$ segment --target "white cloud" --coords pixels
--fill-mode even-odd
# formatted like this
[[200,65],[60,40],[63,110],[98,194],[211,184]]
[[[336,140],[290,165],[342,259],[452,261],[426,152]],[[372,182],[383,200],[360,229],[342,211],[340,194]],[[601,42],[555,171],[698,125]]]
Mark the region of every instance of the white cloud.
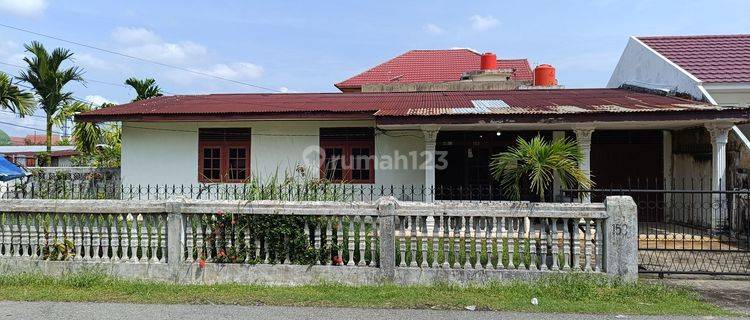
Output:
[[112,32],[112,36],[115,41],[125,44],[139,44],[156,43],[161,42],[160,37],[150,30],[144,28],[138,27],[118,27]]
[[117,102],[108,99],[102,96],[98,95],[88,95],[84,97],[85,100],[97,106],[100,106],[105,103],[114,103],[116,104]]
[[138,45],[125,48],[125,53],[141,58],[174,64],[192,64],[206,56],[208,51],[205,47],[196,43],[189,41],[185,41],[178,43],[172,43],[166,42]]
[[435,35],[439,35],[445,33],[445,30],[440,27],[437,25],[431,23],[424,26],[423,29],[426,32]]
[[[264,72],[263,67],[258,65],[247,62],[237,62],[235,63],[219,63],[203,68],[190,68],[194,71],[216,77],[240,81],[258,78],[262,76]],[[191,85],[196,81],[210,79],[205,76],[195,73],[189,73],[176,70],[164,72],[164,77],[180,85]],[[218,87],[210,90],[212,92],[221,88]],[[215,84],[217,81],[211,81],[204,84],[212,83]]]
[[44,11],[48,5],[47,0],[0,0],[0,11],[8,12],[8,13],[19,16],[33,18],[39,17]]
[[199,69],[197,71],[209,74],[218,77],[226,78],[235,80],[257,78],[263,75],[263,67],[247,62],[237,62],[229,65],[221,63],[214,65],[208,69],[203,70]]
[[118,27],[113,31],[111,35],[114,40],[124,46],[123,49],[124,53],[141,58],[172,64],[183,64],[181,65],[195,64],[207,56],[208,50],[203,46],[194,42],[190,41],[171,42],[165,41],[153,31],[144,28],[136,27]]
[[470,17],[469,19],[471,22],[473,29],[477,31],[484,31],[496,27],[499,23],[499,21],[491,15],[483,16],[477,14]]
[[110,62],[104,60],[87,53],[80,53],[73,56],[74,60],[79,63],[88,69],[95,69],[108,70],[112,69],[114,65]]

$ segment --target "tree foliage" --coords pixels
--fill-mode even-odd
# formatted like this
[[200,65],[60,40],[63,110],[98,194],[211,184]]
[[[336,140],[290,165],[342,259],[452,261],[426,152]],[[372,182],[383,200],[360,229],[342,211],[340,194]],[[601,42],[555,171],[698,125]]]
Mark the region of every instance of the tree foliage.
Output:
[[71,82],[83,82],[83,70],[77,66],[63,67],[63,63],[70,59],[74,55],[69,49],[57,48],[50,53],[41,43],[34,41],[24,46],[27,52],[31,54],[23,59],[28,67],[18,75],[19,80],[29,83],[35,92],[40,106],[46,115],[46,130],[47,136],[46,143],[48,156],[45,163],[50,163],[49,155],[51,151],[53,126],[65,104],[73,100],[72,92],[65,91],[64,87]]
[[144,79],[138,79],[134,77],[126,79],[125,84],[131,86],[136,92],[136,97],[131,101],[136,101],[162,96],[163,93],[158,85],[156,85],[155,80],[150,78]]
[[520,187],[522,180],[528,181],[532,192],[539,196],[542,202],[545,198],[545,191],[550,188],[555,178],[559,179],[562,188],[569,188],[577,186],[581,188],[588,189],[592,187],[593,183],[586,173],[578,167],[578,163],[582,160],[583,156],[577,142],[572,139],[555,139],[551,143],[538,136],[528,141],[519,136],[516,142],[516,146],[511,147],[508,151],[497,154],[491,159],[490,170],[494,178],[500,181],[501,186],[508,197],[519,201],[521,192]]
[[0,72],[0,109],[7,109],[21,117],[32,114],[35,107],[35,103],[33,94],[25,91],[18,87],[7,74]]

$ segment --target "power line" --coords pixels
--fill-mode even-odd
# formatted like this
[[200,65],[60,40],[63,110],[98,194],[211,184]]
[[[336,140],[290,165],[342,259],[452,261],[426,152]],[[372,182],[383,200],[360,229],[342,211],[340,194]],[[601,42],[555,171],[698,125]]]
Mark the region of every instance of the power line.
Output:
[[10,29],[48,38],[67,43],[84,47],[91,49],[132,59],[154,64],[165,67],[171,68],[204,76],[222,80],[255,88],[273,92],[281,92],[278,90],[241,81],[226,78],[199,71],[174,65],[164,63],[119,52],[90,45],[75,41],[68,40],[54,36],[49,35],[29,30],[0,23],[0,26]]
[[[0,121],[0,124],[3,124],[12,126],[17,127],[39,131],[46,132],[46,129],[42,129],[28,126],[11,123],[3,121]],[[58,134],[62,134],[62,133],[58,131],[52,130],[52,132]]]

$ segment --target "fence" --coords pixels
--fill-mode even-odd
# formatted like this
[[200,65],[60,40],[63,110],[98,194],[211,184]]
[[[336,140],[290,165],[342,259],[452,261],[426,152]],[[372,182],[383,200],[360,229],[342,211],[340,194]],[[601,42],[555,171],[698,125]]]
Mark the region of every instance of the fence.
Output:
[[102,268],[119,276],[191,283],[237,282],[279,284],[296,284],[329,281],[356,284],[391,282],[406,284],[444,282],[466,283],[513,278],[529,279],[556,272],[572,271],[610,274],[632,280],[637,274],[635,257],[635,206],[628,197],[610,197],[605,204],[559,204],[516,202],[472,203],[432,203],[399,202],[389,196],[373,202],[340,202],[230,201],[174,199],[164,201],[82,200],[46,200],[24,199],[0,200],[0,272],[38,271],[55,274],[90,268]]
[[[638,259],[641,273],[672,274],[745,275],[750,275],[750,190],[730,190],[724,191],[677,189],[629,189],[601,189],[588,191],[594,200],[614,195],[626,195],[633,198],[638,208]],[[568,190],[573,193],[582,191]]]
[[402,201],[452,200],[457,201],[495,201],[505,199],[501,188],[490,185],[449,186],[438,186],[426,187],[422,185],[367,185],[324,183],[274,184],[258,185],[249,183],[245,184],[202,184],[124,185],[116,181],[98,180],[43,179],[5,185],[0,184],[0,198],[7,199],[110,199],[133,200],[165,200],[175,196],[180,196],[192,199],[219,200],[274,200],[297,201],[374,201],[381,197],[392,196]]

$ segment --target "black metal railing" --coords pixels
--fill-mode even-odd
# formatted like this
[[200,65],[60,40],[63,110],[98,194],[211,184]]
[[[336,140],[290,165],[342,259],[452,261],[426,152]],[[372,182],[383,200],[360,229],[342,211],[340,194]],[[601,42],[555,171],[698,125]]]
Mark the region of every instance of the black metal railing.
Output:
[[156,200],[179,196],[192,199],[239,200],[330,201],[374,201],[381,197],[392,196],[403,201],[494,201],[507,199],[501,189],[490,185],[442,186],[427,187],[420,185],[366,185],[319,183],[291,184],[274,185],[234,184],[122,184],[116,181],[80,180],[58,180],[50,179],[30,181],[5,185],[0,185],[0,198],[11,199],[113,199]]
[[750,275],[750,189],[721,190],[699,189],[689,189],[699,184],[688,184],[675,188],[626,188],[579,190],[562,190],[570,201],[580,201],[587,198],[593,201],[598,201],[612,195],[626,195],[632,197],[638,208],[639,258],[639,265],[641,273],[672,274],[709,274]]

